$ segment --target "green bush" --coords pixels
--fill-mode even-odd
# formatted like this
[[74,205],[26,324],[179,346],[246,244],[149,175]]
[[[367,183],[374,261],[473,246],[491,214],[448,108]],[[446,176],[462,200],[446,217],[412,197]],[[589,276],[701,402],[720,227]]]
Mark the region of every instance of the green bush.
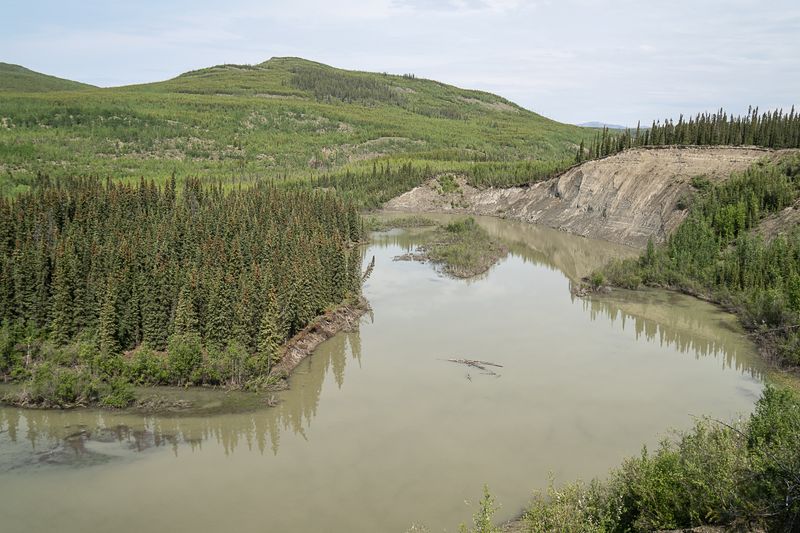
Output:
[[80,370],[58,367],[48,361],[36,366],[24,392],[29,402],[42,406],[59,407],[65,407],[77,405],[86,405],[96,400],[98,396],[97,384],[90,375]]
[[489,491],[488,486],[484,485],[483,492],[483,496],[480,502],[478,511],[473,516],[473,527],[468,529],[466,525],[461,524],[459,529],[460,533],[500,533],[502,529],[495,527],[493,517],[499,507],[495,505],[495,501]]
[[442,176],[438,179],[441,194],[447,194],[455,192],[460,189],[458,184],[452,175],[449,174]]
[[456,220],[452,222],[445,225],[445,230],[451,233],[464,233],[478,230],[478,226],[475,220],[471,217],[467,217],[467,218]]
[[123,377],[118,377],[109,381],[102,393],[100,403],[106,407],[123,408],[130,406],[135,400],[135,395],[133,386]]
[[100,352],[95,353],[94,362],[92,368],[95,374],[102,379],[112,379],[124,374],[126,370],[126,366],[121,354],[117,353],[111,353]]
[[707,419],[698,421],[693,430],[678,434],[676,439],[663,441],[654,454],[644,450],[641,455],[627,460],[604,481],[594,481],[589,485],[574,483],[558,489],[551,484],[546,495],[536,494],[524,520],[530,531],[621,532],[686,528],[709,524],[747,524],[776,531],[792,531],[800,521],[800,401],[791,391],[767,387],[750,418],[730,425]]
[[203,363],[202,346],[199,336],[195,334],[186,334],[184,335],[174,335],[170,338],[168,348],[168,368],[171,381],[180,385],[183,385],[191,382],[197,370],[201,368]]
[[710,180],[706,176],[702,175],[698,175],[691,178],[691,186],[701,192],[705,192],[713,186]]
[[127,368],[127,375],[132,382],[141,385],[157,385],[169,383],[169,373],[166,362],[166,358],[156,355],[154,351],[146,347],[143,347],[136,351]]

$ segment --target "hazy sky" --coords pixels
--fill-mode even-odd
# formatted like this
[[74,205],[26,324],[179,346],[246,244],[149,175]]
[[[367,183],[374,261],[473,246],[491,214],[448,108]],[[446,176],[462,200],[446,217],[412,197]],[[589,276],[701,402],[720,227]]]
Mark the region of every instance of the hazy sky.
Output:
[[800,0],[387,0],[195,1],[4,0],[0,22],[0,61],[21,64],[38,71],[103,86],[162,80],[188,70],[223,63],[257,63],[274,56],[300,56],[344,68],[414,74],[462,86],[495,92],[541,114],[565,122],[601,121],[626,124],[723,107],[739,114],[751,103],[764,108],[800,104]]

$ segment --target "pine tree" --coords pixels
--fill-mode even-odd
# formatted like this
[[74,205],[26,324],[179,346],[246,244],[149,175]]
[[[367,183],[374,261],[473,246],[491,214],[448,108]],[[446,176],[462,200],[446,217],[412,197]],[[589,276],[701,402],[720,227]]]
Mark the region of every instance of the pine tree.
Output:
[[173,333],[176,335],[184,335],[194,333],[198,333],[198,325],[191,285],[188,282],[183,285],[178,298],[173,325]]
[[267,297],[267,304],[260,322],[258,338],[258,349],[259,357],[264,367],[262,370],[268,372],[280,356],[280,349],[283,339],[280,333],[279,328],[278,305],[276,296],[274,291],[270,291]]
[[119,352],[119,345],[117,339],[117,311],[116,306],[117,300],[115,282],[113,278],[109,278],[99,317],[98,334],[99,348],[102,353],[111,355]]
[[67,259],[63,252],[57,257],[52,287],[53,296],[50,317],[50,324],[51,338],[58,344],[62,345],[67,343],[71,339],[73,332],[72,311],[73,307],[72,292],[70,285],[70,273]]

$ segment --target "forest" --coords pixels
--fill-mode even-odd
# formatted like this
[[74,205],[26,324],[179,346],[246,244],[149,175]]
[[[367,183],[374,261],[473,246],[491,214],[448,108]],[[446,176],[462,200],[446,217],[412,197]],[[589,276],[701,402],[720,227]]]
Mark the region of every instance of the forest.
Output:
[[92,401],[105,384],[212,384],[257,388],[264,384],[283,343],[321,313],[361,294],[361,251],[356,245],[363,237],[362,222],[354,206],[331,194],[306,190],[285,190],[268,183],[242,190],[224,192],[219,185],[204,186],[197,180],[186,180],[179,190],[173,178],[163,187],[145,179],[135,186],[91,179],[42,180],[29,192],[0,202],[0,375],[16,380],[31,380],[29,402],[60,405]]
[[583,144],[579,147],[575,158],[579,162],[589,159],[604,157],[633,147],[683,145],[704,146],[756,146],[775,149],[790,148],[800,148],[800,114],[796,113],[793,106],[788,114],[780,109],[767,111],[759,115],[759,108],[750,106],[747,115],[739,116],[729,115],[722,109],[715,113],[701,113],[687,120],[681,115],[676,123],[669,118],[662,122],[654,121],[651,127],[643,129],[638,124],[636,130],[625,130],[621,133],[613,132],[607,128],[597,133],[587,150]]

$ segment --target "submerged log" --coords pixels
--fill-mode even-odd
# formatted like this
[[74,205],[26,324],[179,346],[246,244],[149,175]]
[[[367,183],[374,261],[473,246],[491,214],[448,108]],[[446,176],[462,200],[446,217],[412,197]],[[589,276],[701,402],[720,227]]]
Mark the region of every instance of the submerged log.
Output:
[[501,368],[504,366],[502,365],[486,361],[465,359],[447,359],[448,362],[454,362],[452,363],[462,364],[480,369],[481,370],[487,371],[486,366],[489,366]]

